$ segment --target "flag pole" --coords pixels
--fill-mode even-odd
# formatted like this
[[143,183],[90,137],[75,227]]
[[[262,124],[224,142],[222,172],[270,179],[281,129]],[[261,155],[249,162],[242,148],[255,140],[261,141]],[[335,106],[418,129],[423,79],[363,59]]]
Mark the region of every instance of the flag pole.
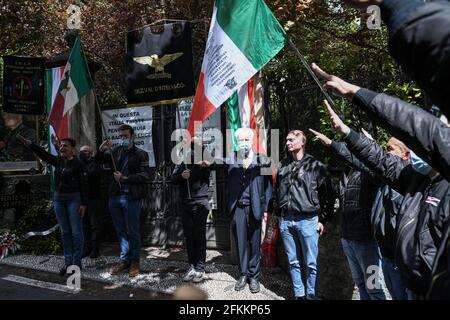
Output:
[[[180,113],[179,106],[177,103],[176,108],[176,109],[178,117],[178,124],[180,129],[182,129],[181,122],[181,115]],[[189,179],[190,178],[186,179],[188,194],[189,199],[191,199],[190,187],[189,183]],[[183,152],[185,170],[187,170],[186,157],[185,153]]]
[[[100,109],[97,97],[95,90],[93,90],[95,103],[94,101],[94,103],[97,109],[100,119],[102,130],[107,141],[108,140],[109,140],[107,133],[106,127],[103,120],[102,115],[101,109]],[[93,85],[94,83],[93,78],[92,78],[89,67],[87,58],[82,47],[81,42],[81,38],[80,40],[80,50],[83,54],[84,60],[89,77],[91,79],[92,83]],[[115,163],[114,157],[111,149],[111,158],[114,170],[116,173],[117,169],[116,162]],[[121,184],[119,180],[118,184],[121,190]]]
[[333,101],[319,80],[309,65],[304,57],[300,52],[293,42],[289,37],[288,41],[290,45],[294,50],[302,63],[314,80],[319,87],[322,92],[332,108],[336,111],[335,105]]

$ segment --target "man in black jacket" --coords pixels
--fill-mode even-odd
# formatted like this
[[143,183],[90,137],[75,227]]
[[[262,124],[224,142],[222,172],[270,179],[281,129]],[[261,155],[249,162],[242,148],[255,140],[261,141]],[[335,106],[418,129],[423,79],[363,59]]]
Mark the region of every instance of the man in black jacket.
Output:
[[[371,209],[370,219],[371,231],[379,247],[382,258],[382,266],[385,283],[393,300],[407,300],[407,291],[404,285],[398,268],[395,264],[394,245],[394,241],[397,217],[404,197],[387,184],[382,184],[376,192],[374,203]],[[386,145],[386,151],[391,154],[398,157],[403,160],[402,164],[405,166],[409,164],[409,150],[402,142],[395,138],[390,138]],[[356,157],[345,147],[346,160],[376,181],[381,180],[372,172]],[[326,147],[345,145],[345,143],[337,143],[320,133],[310,129],[310,130]],[[373,197],[373,190],[369,194],[365,197]],[[347,226],[347,228],[354,228],[354,226]],[[347,219],[341,219],[342,222]],[[343,230],[346,227],[342,226]]]
[[[314,64],[312,66],[313,70],[318,76],[327,81],[326,86],[334,92],[354,102],[357,106],[367,112],[370,118],[378,124],[400,139],[414,151],[418,156],[426,161],[450,182],[450,127],[439,119],[425,111],[400,100],[384,94],[378,94],[369,90],[360,88],[341,79],[333,75],[329,75]],[[441,276],[434,287],[433,297],[443,290],[450,290],[450,263],[447,264],[440,261],[446,257],[444,253],[447,240],[450,244],[450,239],[447,238],[450,232],[445,232],[439,253],[439,260],[436,264],[433,274],[439,273],[446,276]],[[443,270],[443,265],[447,265],[447,271]]]
[[[361,300],[386,300],[381,280],[381,258],[379,248],[373,236],[370,219],[371,210],[374,203],[377,189],[380,187],[381,181],[363,164],[350,152],[345,143],[338,143],[319,133],[311,130],[325,146],[329,148],[342,160],[352,167],[348,175],[343,174],[340,184],[340,206],[339,211],[341,215],[340,219],[343,250],[347,258],[353,279],[358,288]],[[377,275],[377,282],[379,285],[371,286],[368,278],[372,275],[374,271]]]
[[[407,290],[402,281],[400,272],[395,263],[395,254],[394,250],[395,242],[395,231],[400,210],[403,200],[403,196],[392,188],[389,184],[384,184],[377,192],[375,203],[372,209],[371,222],[375,238],[380,248],[382,259],[382,266],[385,282],[388,289],[393,300],[407,300]],[[386,151],[389,153],[402,159],[402,163],[405,167],[409,165],[410,151],[402,142],[397,139],[392,137],[386,144]]]
[[[276,188],[275,208],[282,217],[280,225],[280,229],[290,266],[291,279],[293,284],[295,298],[299,300],[314,299],[316,294],[315,285],[316,287],[318,246],[319,235],[322,235],[325,229],[325,223],[330,220],[333,213],[334,201],[334,196],[329,175],[324,165],[310,155],[305,153],[306,137],[301,130],[293,130],[287,135],[286,140],[289,156],[281,162],[277,173]],[[300,262],[300,251],[306,265],[306,289],[302,280]]]
[[91,146],[85,145],[80,148],[79,159],[85,163],[88,175],[89,187],[88,203],[86,212],[83,218],[83,223],[85,239],[84,252],[83,257],[98,258],[100,254],[99,250],[100,242],[100,234],[103,210],[102,206],[101,183],[102,166],[94,161],[93,152]]
[[435,259],[437,248],[441,245],[444,226],[450,214],[450,184],[435,170],[431,168],[423,172],[424,162],[415,161],[405,167],[401,159],[388,153],[372,141],[363,136],[358,134],[345,125],[325,100],[325,105],[329,113],[332,126],[337,132],[345,136],[345,141],[351,151],[372,171],[383,179],[404,197],[398,216],[395,240],[395,258],[406,286],[413,291],[418,298],[423,298],[427,292],[431,279],[431,272]]
[[210,169],[201,163],[194,163],[195,159],[193,150],[195,150],[194,143],[201,145],[202,142],[194,138],[194,142],[189,150],[182,150],[187,153],[186,157],[188,161],[184,161],[176,165],[172,174],[172,183],[179,185],[180,195],[182,202],[180,207],[185,241],[190,268],[183,278],[183,281],[196,283],[200,282],[204,279],[206,259],[206,226],[208,213],[210,208],[209,201],[209,187]]
[[134,129],[128,125],[122,125],[118,128],[121,144],[106,154],[106,150],[111,148],[111,144],[108,139],[101,145],[95,157],[95,161],[101,163],[110,163],[110,168],[115,168],[114,177],[110,185],[109,192],[109,207],[114,225],[120,242],[120,263],[112,269],[111,274],[115,275],[123,272],[129,269],[129,276],[134,277],[138,275],[140,271],[140,222],[141,200],[146,196],[147,184],[149,181],[149,158],[147,153],[143,150],[136,147],[134,143]]
[[366,7],[370,5],[379,5],[381,9],[381,16],[389,30],[389,51],[402,68],[429,96],[435,105],[439,107],[449,119],[450,117],[450,101],[448,97],[448,89],[450,85],[450,28],[445,27],[450,25],[450,1],[439,1],[427,2],[419,0],[343,0],[354,7]]

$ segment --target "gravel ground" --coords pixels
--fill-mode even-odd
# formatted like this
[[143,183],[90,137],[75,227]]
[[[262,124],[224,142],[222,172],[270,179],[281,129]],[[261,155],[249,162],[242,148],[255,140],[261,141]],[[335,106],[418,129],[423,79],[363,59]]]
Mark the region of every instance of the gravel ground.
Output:
[[[180,286],[184,284],[180,279],[188,269],[188,265],[185,251],[178,248],[165,250],[153,247],[144,249],[141,256],[141,275],[131,280],[127,274],[112,276],[109,271],[119,260],[112,247],[102,251],[103,255],[97,259],[83,258],[83,268],[82,277],[88,279],[110,283],[112,287],[125,285],[149,289],[171,294]],[[207,259],[206,276],[203,282],[195,285],[207,292],[209,299],[216,300],[277,300],[292,299],[291,285],[289,275],[279,268],[263,269],[260,276],[261,288],[260,293],[252,294],[248,288],[239,292],[234,291],[234,285],[239,275],[237,266],[229,264],[230,257],[229,252],[222,252],[214,250],[207,250]],[[13,265],[50,272],[57,273],[63,264],[63,256],[37,256],[21,254],[3,259],[0,263],[9,265]]]

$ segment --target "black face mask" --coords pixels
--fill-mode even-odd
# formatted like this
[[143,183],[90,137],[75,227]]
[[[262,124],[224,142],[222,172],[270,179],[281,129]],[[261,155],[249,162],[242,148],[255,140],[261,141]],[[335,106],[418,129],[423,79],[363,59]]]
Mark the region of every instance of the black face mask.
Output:
[[82,162],[87,163],[89,161],[90,157],[87,155],[83,153],[80,153],[79,157],[81,161],[84,161]]

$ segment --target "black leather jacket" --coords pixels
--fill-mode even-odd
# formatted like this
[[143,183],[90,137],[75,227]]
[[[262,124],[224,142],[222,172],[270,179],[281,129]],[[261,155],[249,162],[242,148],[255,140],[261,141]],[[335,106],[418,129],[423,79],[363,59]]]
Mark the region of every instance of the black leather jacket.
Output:
[[350,150],[362,160],[370,170],[382,178],[397,191],[404,196],[398,215],[397,226],[395,237],[395,260],[406,286],[419,294],[426,294],[431,278],[431,273],[437,250],[441,243],[444,223],[450,214],[450,185],[440,174],[432,179],[416,172],[410,164],[405,167],[401,159],[384,151],[381,147],[364,136],[352,131],[345,139]]
[[385,94],[379,94],[366,89],[360,89],[355,96],[353,100],[354,103],[368,113],[369,117],[379,125],[387,130],[394,136],[399,139],[417,154],[421,158],[428,163],[450,181],[450,128],[436,117],[418,107],[412,105],[401,100]]
[[[120,184],[124,185],[128,184],[129,190],[129,199],[134,200],[143,199],[147,194],[147,188],[150,178],[149,159],[147,153],[133,145],[130,150],[128,150],[121,146],[117,147],[112,150],[116,166],[118,166],[120,162],[119,160],[124,152],[128,153],[128,174],[126,177],[122,177]],[[112,172],[114,169],[111,158],[111,151],[101,152],[103,151],[98,151],[95,156],[95,161],[98,163],[109,163]],[[109,194],[115,196],[121,194],[121,187],[113,178],[109,190]],[[117,171],[122,171],[122,168],[117,167]]]
[[387,24],[389,31],[389,51],[405,72],[424,89],[433,102],[450,118],[450,100],[448,96],[448,89],[450,85],[450,27],[450,1],[440,1],[426,2],[418,0],[385,0],[380,5],[383,19]]
[[335,195],[331,184],[331,180],[326,168],[321,162],[313,158],[311,155],[305,154],[302,160],[296,161],[291,157],[289,157],[280,162],[277,174],[276,183],[276,195],[274,203],[274,208],[278,214],[284,214],[288,212],[299,213],[310,215],[319,215],[319,222],[326,222],[332,219]]
[[372,173],[350,152],[345,143],[337,143],[333,141],[331,148],[334,153],[348,164],[355,168],[352,172],[342,178],[340,182],[340,206],[339,211],[341,215],[341,234],[344,239],[360,241],[369,241],[373,239],[373,235],[370,218],[371,214],[371,210],[375,200],[376,192],[380,185],[381,181]]

